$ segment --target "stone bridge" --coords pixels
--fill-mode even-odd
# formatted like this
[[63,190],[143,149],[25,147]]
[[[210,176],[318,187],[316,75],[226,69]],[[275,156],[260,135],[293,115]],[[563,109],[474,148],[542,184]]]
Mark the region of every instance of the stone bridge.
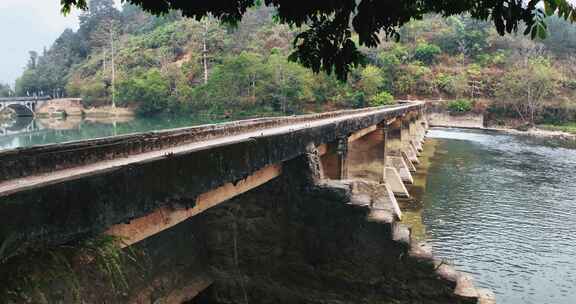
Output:
[[80,98],[69,98],[53,99],[48,96],[33,96],[29,97],[12,97],[0,98],[0,112],[1,112],[7,109],[12,109],[18,117],[31,117],[38,113],[44,114],[49,116],[57,113],[65,113],[68,115],[80,115],[81,113],[80,109],[82,108]]
[[17,116],[34,116],[36,109],[47,101],[52,98],[48,96],[33,96],[31,97],[14,97],[0,98],[0,112],[8,108],[14,110]]
[[[473,286],[469,277],[459,273],[432,255],[428,247],[411,241],[410,230],[399,223],[402,216],[396,198],[409,198],[406,185],[412,183],[427,126],[425,102],[413,102],[392,106],[289,117],[256,119],[5,151],[0,153],[0,262],[3,254],[8,265],[22,263],[18,258],[45,248],[59,248],[104,235],[111,235],[122,240],[122,246],[146,252],[151,268],[143,279],[128,270],[131,278],[122,294],[110,292],[88,270],[77,285],[82,290],[85,303],[252,303],[276,301],[282,303],[366,303],[370,300],[416,303],[489,303],[491,297]],[[49,288],[45,297],[62,297],[62,292],[54,296]]]

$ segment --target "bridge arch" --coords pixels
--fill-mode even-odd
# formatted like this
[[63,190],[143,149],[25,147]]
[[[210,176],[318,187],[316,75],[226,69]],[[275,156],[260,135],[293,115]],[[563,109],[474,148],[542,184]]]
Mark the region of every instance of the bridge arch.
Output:
[[10,109],[14,111],[17,116],[34,116],[35,104],[36,103],[30,102],[24,104],[20,103],[0,104],[0,112],[7,111],[5,110]]

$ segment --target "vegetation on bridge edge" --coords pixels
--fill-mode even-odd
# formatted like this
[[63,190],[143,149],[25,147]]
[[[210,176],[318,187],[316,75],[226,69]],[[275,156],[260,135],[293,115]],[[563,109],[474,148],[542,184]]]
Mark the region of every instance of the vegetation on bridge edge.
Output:
[[[116,237],[107,235],[102,235],[98,237],[89,238],[78,242],[47,248],[35,248],[15,256],[7,257],[8,252],[0,251],[0,303],[48,303],[47,300],[62,297],[63,302],[80,302],[84,288],[83,281],[89,277],[96,277],[107,286],[106,290],[116,295],[122,295],[129,287],[127,268],[135,267],[139,270],[136,274],[144,276],[146,272],[145,256],[131,247],[121,249],[122,240]],[[67,292],[65,294],[58,294],[58,290]],[[6,249],[4,242],[0,249]]]

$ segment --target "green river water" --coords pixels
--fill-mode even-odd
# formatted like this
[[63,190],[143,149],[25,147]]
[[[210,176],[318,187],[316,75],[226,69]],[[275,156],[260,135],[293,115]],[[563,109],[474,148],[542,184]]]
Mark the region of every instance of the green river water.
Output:
[[478,285],[493,290],[497,296],[497,303],[508,304],[576,304],[576,143],[559,142],[498,133],[452,129],[433,129],[429,131],[421,166],[417,174],[414,186],[411,190],[417,201],[403,205],[405,222],[412,225],[415,236],[430,243],[436,255],[454,264],[460,270],[470,273]]
[[190,116],[164,116],[162,117],[134,117],[118,119],[106,118],[90,118],[84,119],[77,117],[73,117],[53,119],[34,119],[30,117],[22,117],[8,122],[0,123],[0,150],[37,145],[41,145],[71,141],[112,136],[140,132],[144,132],[212,123],[222,122],[226,119],[216,119],[208,117],[199,118]]

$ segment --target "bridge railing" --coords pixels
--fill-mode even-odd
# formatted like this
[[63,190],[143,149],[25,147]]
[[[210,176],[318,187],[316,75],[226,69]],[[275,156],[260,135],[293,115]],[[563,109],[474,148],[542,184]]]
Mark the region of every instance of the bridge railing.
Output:
[[237,135],[249,132],[294,124],[366,113],[379,114],[378,120],[401,115],[408,112],[424,108],[425,103],[412,103],[378,108],[367,108],[352,110],[345,110],[315,114],[284,117],[260,118],[174,129],[144,133],[139,133],[59,144],[53,144],[8,150],[0,152],[0,182],[6,180],[55,171],[94,163],[167,148],[224,137]]
[[53,99],[49,96],[30,96],[28,97],[4,97],[0,98],[0,102],[18,102],[35,101],[39,101],[39,100],[43,101]]

